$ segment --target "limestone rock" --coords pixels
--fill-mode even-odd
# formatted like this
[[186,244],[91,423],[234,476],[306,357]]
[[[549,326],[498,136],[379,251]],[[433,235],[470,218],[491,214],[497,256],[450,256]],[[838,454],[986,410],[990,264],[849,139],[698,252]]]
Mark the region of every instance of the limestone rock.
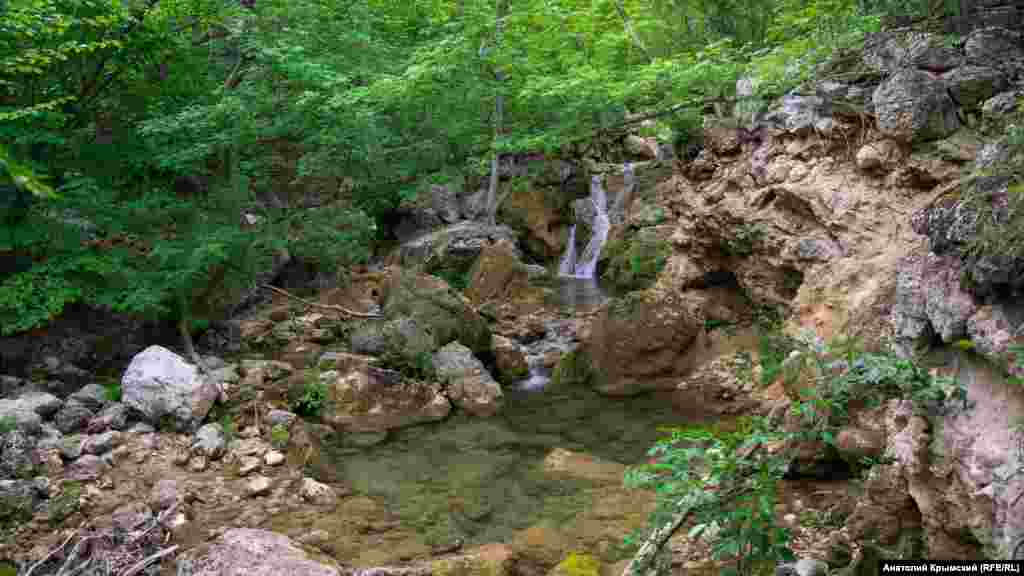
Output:
[[1013,112],[1018,109],[1019,94],[1015,91],[1008,91],[993,96],[984,102],[982,109],[983,114],[989,117],[996,117],[1005,115]]
[[177,502],[180,494],[178,482],[176,480],[166,478],[158,481],[153,487],[150,494],[150,503],[158,510],[163,510],[169,508]]
[[222,428],[219,423],[208,423],[199,428],[194,437],[191,447],[191,451],[195,454],[201,455],[211,460],[216,460],[223,456],[226,450],[226,439]]
[[28,478],[34,471],[35,465],[31,456],[35,445],[30,436],[18,429],[14,429],[0,436],[0,479],[17,478]]
[[630,395],[658,388],[673,388],[681,376],[691,369],[693,360],[687,353],[703,327],[702,300],[691,295],[663,294],[651,291],[635,292],[624,297],[610,300],[600,311],[592,326],[592,337],[586,348],[595,376],[595,388],[601,393],[611,395]]
[[305,500],[312,503],[320,505],[329,505],[334,504],[337,500],[337,496],[332,488],[309,477],[304,477],[301,481],[299,489],[299,495]]
[[1020,63],[1024,58],[1024,51],[1021,47],[1019,35],[1006,29],[998,27],[990,27],[976,30],[970,34],[963,46],[969,62],[981,66],[996,66],[1011,74],[1020,70]]
[[119,402],[110,404],[88,422],[86,426],[86,432],[91,433],[99,433],[109,430],[121,430],[126,426],[128,419],[128,411],[126,406]]
[[389,259],[392,263],[409,268],[429,263],[429,270],[445,269],[462,270],[468,269],[487,245],[504,239],[514,245],[516,241],[516,234],[510,227],[501,225],[492,226],[482,223],[465,221],[443,228],[403,243]]
[[82,481],[97,479],[101,474],[107,470],[109,466],[98,456],[94,455],[83,455],[70,464],[65,469],[65,478]]
[[340,572],[335,568],[312,560],[285,536],[268,531],[240,528],[227,530],[209,549],[203,551],[193,564],[192,576],[277,576],[286,574],[290,576],[340,576]]
[[862,170],[867,172],[891,169],[895,163],[899,161],[902,157],[900,146],[894,140],[882,140],[882,141],[865,144],[857,153],[856,158],[857,167]]
[[967,332],[967,320],[978,310],[973,298],[960,289],[961,264],[956,258],[929,253],[923,256],[908,256],[899,270],[895,304],[892,313],[892,322],[896,329],[895,338],[911,346],[923,342],[932,333],[939,335],[944,342],[950,343],[965,336]]
[[264,457],[264,463],[269,466],[278,466],[284,463],[285,458],[284,454],[275,450],[266,453]]
[[501,335],[493,335],[493,352],[499,380],[505,383],[511,383],[527,377],[529,373],[529,368],[525,351],[514,341]]
[[153,519],[154,516],[152,511],[145,503],[139,502],[135,502],[121,505],[112,513],[111,520],[114,527],[124,532],[128,532],[139,528]]
[[484,249],[470,271],[469,285],[466,290],[466,295],[473,304],[479,305],[489,302],[501,302],[513,307],[517,316],[528,315],[541,307],[543,300],[543,291],[530,285],[530,269],[520,261],[512,245],[505,242],[499,242]]
[[86,454],[102,455],[108,452],[120,443],[120,433],[115,431],[109,431],[99,434],[89,435],[84,438],[81,445],[81,451]]
[[350,338],[351,349],[358,354],[404,358],[409,361],[415,361],[420,355],[432,353],[436,348],[435,339],[426,326],[411,318],[398,318],[390,321],[368,321],[354,331]]
[[444,223],[452,224],[461,218],[456,190],[448,185],[431,185],[431,193],[432,207]]
[[489,417],[498,413],[502,408],[503,398],[501,387],[494,380],[484,366],[473,354],[469,348],[457,342],[452,342],[439,350],[434,356],[434,365],[439,378],[446,386],[447,394],[454,404],[473,415],[481,417]]
[[895,139],[905,141],[924,141],[942,138],[956,131],[960,127],[955,105],[949,96],[944,83],[925,72],[914,70],[901,70],[880,85],[873,94],[873,102],[879,129],[885,134]]
[[100,410],[109,403],[108,394],[106,389],[98,384],[93,383],[85,386],[71,395],[68,399],[76,401],[83,405],[91,411],[96,412]]
[[157,425],[165,418],[170,418],[179,430],[190,429],[203,419],[212,406],[212,402],[206,402],[212,394],[214,398],[219,396],[220,391],[217,385],[202,378],[195,367],[176,354],[160,346],[150,346],[133,358],[122,379],[122,396],[124,404],[144,416],[149,423]]
[[452,408],[439,385],[404,378],[399,372],[372,367],[343,374],[328,372],[321,375],[328,388],[327,403],[320,417],[324,423],[347,432],[381,432],[391,429],[445,419]]

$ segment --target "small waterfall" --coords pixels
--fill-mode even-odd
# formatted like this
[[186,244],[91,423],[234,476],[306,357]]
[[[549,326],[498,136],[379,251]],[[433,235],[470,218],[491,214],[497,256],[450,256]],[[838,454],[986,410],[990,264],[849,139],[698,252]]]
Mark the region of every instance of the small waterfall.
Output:
[[560,264],[559,276],[592,279],[599,255],[607,236],[610,224],[608,219],[606,194],[601,181],[601,177],[596,175],[592,177],[591,194],[591,201],[595,210],[595,216],[591,226],[592,230],[591,238],[581,255],[577,259],[575,244],[575,225],[570,230],[570,238]]

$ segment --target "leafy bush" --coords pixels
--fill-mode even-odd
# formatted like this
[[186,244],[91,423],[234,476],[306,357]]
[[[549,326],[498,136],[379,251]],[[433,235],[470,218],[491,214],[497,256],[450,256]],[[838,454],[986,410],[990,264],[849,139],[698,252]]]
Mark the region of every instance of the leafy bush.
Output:
[[319,380],[317,376],[309,378],[304,382],[301,395],[291,406],[292,410],[298,414],[307,417],[315,418],[319,416],[327,396],[327,384]]
[[63,484],[60,494],[51,500],[48,509],[48,522],[51,527],[60,525],[67,518],[75,513],[79,510],[79,502],[82,491],[82,483],[75,481]]
[[16,429],[17,427],[17,420],[12,416],[5,416],[0,418],[0,436],[4,435]]
[[107,399],[112,402],[120,402],[122,398],[122,387],[120,382],[116,380],[111,380],[104,384]]
[[287,428],[282,424],[278,424],[273,426],[270,433],[271,445],[278,450],[284,450],[287,446],[290,439],[290,434]]

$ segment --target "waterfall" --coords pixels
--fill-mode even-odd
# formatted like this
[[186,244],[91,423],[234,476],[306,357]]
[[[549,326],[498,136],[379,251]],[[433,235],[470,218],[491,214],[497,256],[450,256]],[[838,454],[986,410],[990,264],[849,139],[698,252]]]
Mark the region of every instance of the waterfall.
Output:
[[[603,186],[601,176],[594,175],[592,179],[591,192],[591,199],[595,212],[594,219],[591,225],[591,237],[587,245],[577,259],[575,241],[575,224],[570,230],[570,234],[566,250],[560,262],[559,276],[589,279],[593,278],[597,263],[602,249],[607,239],[611,223],[609,217],[606,192]],[[632,191],[635,184],[632,164],[627,163],[624,168],[625,184],[624,189],[617,195],[612,208],[612,213],[617,214],[622,212],[625,196]]]
[[572,276],[575,272],[575,262],[576,258],[575,251],[575,232],[576,226],[574,225],[570,228],[570,232],[566,250],[561,260],[559,268],[559,276]]

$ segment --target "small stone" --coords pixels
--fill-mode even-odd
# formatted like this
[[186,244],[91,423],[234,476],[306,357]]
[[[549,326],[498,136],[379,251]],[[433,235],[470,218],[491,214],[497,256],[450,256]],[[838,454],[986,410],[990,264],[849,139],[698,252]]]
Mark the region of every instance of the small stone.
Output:
[[143,422],[138,422],[128,431],[137,434],[150,434],[155,432],[155,428],[151,425],[147,423]]
[[39,496],[45,499],[49,498],[51,489],[51,482],[49,478],[44,476],[40,476],[33,479],[33,486]]
[[330,504],[336,501],[337,496],[332,488],[309,477],[304,477],[301,481],[299,491],[300,496],[305,500],[312,503],[321,504]]
[[249,480],[245,487],[246,496],[253,497],[263,495],[269,492],[272,486],[270,478],[260,475]]
[[278,451],[274,450],[266,453],[264,457],[264,461],[266,465],[271,466],[278,466],[282,464],[285,460],[285,455]]
[[226,445],[226,439],[222,428],[219,423],[208,423],[200,428],[196,433],[192,444],[191,449],[194,454],[199,454],[213,460],[217,460],[225,453]]
[[59,449],[62,457],[67,460],[76,460],[82,455],[83,440],[81,436],[77,435],[72,435],[74,436],[65,437],[60,441]]
[[259,428],[255,426],[248,426],[238,433],[239,438],[246,439],[255,438],[260,436]]
[[81,451],[88,454],[100,455],[109,452],[116,443],[118,443],[120,436],[118,432],[110,431],[101,434],[86,436],[84,440],[81,444]]
[[828,573],[828,565],[824,562],[818,560],[808,559],[801,559],[795,564],[794,569],[797,576],[826,576]]
[[195,455],[189,460],[188,465],[190,471],[195,472],[201,472],[206,470],[208,466],[208,461],[206,457],[202,455]]
[[282,410],[275,410],[270,411],[268,414],[267,419],[271,427],[281,425],[287,427],[297,418],[297,415],[291,412]]
[[83,455],[66,467],[66,471],[65,478],[75,480],[94,480],[99,477],[101,472],[109,466],[96,455]]
[[153,517],[153,513],[147,505],[141,502],[136,502],[123,505],[115,510],[112,515],[112,523],[114,527],[126,532],[131,531],[150,521]]
[[238,472],[239,476],[247,476],[253,472],[258,471],[261,467],[261,463],[258,458],[249,456],[240,457],[238,468]]

